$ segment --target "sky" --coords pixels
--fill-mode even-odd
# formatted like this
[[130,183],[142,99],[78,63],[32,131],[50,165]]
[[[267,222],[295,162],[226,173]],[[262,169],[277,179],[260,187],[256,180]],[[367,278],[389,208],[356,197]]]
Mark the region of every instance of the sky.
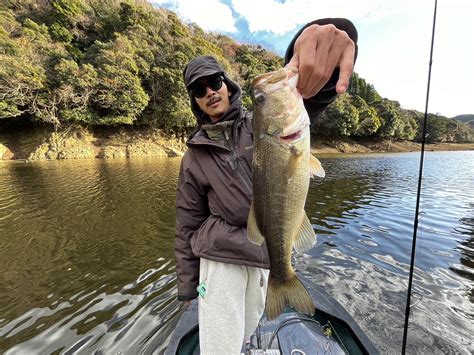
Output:
[[[376,89],[382,97],[398,101],[405,109],[414,109],[424,112],[425,108],[434,4],[433,0],[293,0],[150,0],[157,7],[164,7],[175,12],[185,22],[194,22],[206,31],[226,34],[240,43],[260,44],[265,48],[283,56],[288,44],[298,30],[305,24],[315,19],[329,17],[343,17],[352,21],[357,28],[359,53],[354,70]],[[438,5],[428,111],[450,117],[461,114],[474,114],[474,0],[438,0]]]

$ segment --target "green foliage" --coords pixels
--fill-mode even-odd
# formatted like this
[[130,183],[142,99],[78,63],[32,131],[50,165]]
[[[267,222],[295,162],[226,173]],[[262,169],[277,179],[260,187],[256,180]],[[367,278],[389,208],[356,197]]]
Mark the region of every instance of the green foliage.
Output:
[[[199,55],[213,55],[221,63],[229,76],[243,87],[242,100],[245,107],[251,109],[250,82],[254,76],[283,67],[283,59],[259,46],[239,44],[225,35],[207,33],[195,24],[185,24],[171,11],[154,8],[152,4],[142,0],[5,0],[0,7],[0,118],[26,117],[55,125],[74,122],[90,125],[110,125],[119,124],[154,125],[167,130],[182,133],[195,125],[195,119],[190,108],[188,94],[182,79],[182,72],[189,60]],[[321,116],[316,125],[318,133],[332,136],[383,137],[394,139],[420,139],[422,113],[405,110],[396,102],[381,98],[373,86],[354,73],[351,78],[348,93],[339,97]],[[431,114],[428,126],[429,141],[468,141],[473,139],[473,130],[466,124]]]
[[447,132],[447,127],[445,119],[439,116],[433,114],[429,114],[426,123],[426,142],[428,143],[444,141],[444,137]]
[[462,122],[468,123],[470,122],[474,122],[474,114],[467,114],[463,115],[458,115],[452,118]]
[[454,142],[461,142],[465,143],[474,142],[474,129],[468,124],[461,123],[459,124],[458,122],[457,127],[454,136]]
[[373,106],[376,109],[377,113],[381,120],[381,125],[380,129],[377,133],[379,137],[386,138],[398,138],[398,134],[403,130],[403,126],[402,121],[400,117],[399,110],[399,106],[396,102],[386,99],[384,99]]
[[359,123],[356,130],[353,135],[366,137],[372,135],[381,127],[381,122],[376,110],[368,105],[359,95],[355,95],[351,97],[351,104],[357,109],[358,115],[358,119]]
[[21,27],[20,23],[16,20],[14,14],[11,10],[0,7],[0,33],[3,33],[3,35],[9,35],[17,33]]
[[343,94],[338,97],[321,115],[316,125],[315,130],[317,134],[328,136],[346,137],[354,134],[357,130],[359,122],[359,117],[357,109],[351,104],[351,97],[347,94]]
[[169,13],[168,18],[169,23],[170,27],[170,31],[172,35],[179,38],[180,37],[185,37],[188,32],[186,27],[185,27],[174,13]]
[[[467,125],[462,125],[461,131],[470,131],[470,133],[461,135],[458,137],[465,137],[474,136],[474,114],[468,114],[464,115],[458,115],[452,118],[454,119],[461,122],[465,123]],[[464,139],[470,139],[468,138],[463,138],[462,142],[463,141],[467,141]]]
[[99,123],[104,123],[108,121],[113,124],[131,124],[136,120],[148,103],[149,97],[141,86],[139,78],[130,71],[112,65],[104,64],[98,71],[98,85],[96,94],[92,99],[93,107],[104,116],[99,119]]
[[135,75],[138,75],[139,70],[136,61],[135,48],[129,39],[121,34],[117,34],[114,40],[106,43],[103,43],[98,41],[92,46],[87,54],[87,59],[96,67],[113,66],[130,72]]
[[371,105],[381,101],[382,99],[372,84],[368,84],[364,79],[359,77],[357,73],[354,72],[351,77],[349,86],[348,93],[352,95],[356,95],[362,98],[367,104]]
[[54,22],[49,28],[49,32],[52,38],[57,41],[66,43],[70,43],[73,39],[74,38],[71,32],[66,28],[58,22]]
[[[273,71],[282,67],[283,63],[282,59],[271,53],[266,51],[261,46],[244,45],[235,48],[234,61],[239,71],[239,76],[243,79],[242,88],[243,91],[242,98],[243,105],[250,110],[252,105],[251,98],[251,90],[250,86],[252,78],[269,71]],[[233,52],[234,48],[230,48]]]
[[[6,31],[4,27],[0,27],[0,118],[9,118],[18,116],[28,113],[34,113],[36,109],[35,99],[38,94],[44,87],[46,83],[46,73],[45,69],[38,60],[35,46],[29,37],[14,37]],[[31,21],[29,21],[27,29],[34,38],[46,39],[41,35],[48,34],[42,31],[42,27]],[[12,22],[10,17],[10,22],[6,23],[6,27],[12,29],[19,29],[20,25]]]
[[[450,119],[440,115],[433,114],[429,114],[427,118],[426,135],[426,143],[441,142],[472,142],[474,137],[472,128],[465,124],[454,119]],[[420,126],[421,128],[423,118],[420,116]],[[419,133],[419,140],[421,136]]]
[[92,123],[98,117],[90,110],[88,106],[92,99],[97,94],[98,74],[92,65],[86,64],[79,66],[75,61],[62,59],[55,67],[57,84],[57,88],[55,94],[61,104],[60,105],[58,114],[62,120],[79,122]]
[[149,120],[168,130],[183,127],[191,127],[195,125],[195,118],[190,108],[188,95],[182,79],[182,69],[178,69],[164,66],[153,68],[152,92],[150,112],[148,112]]
[[81,0],[51,0],[52,11],[52,15],[62,24],[67,26],[74,23],[77,16],[82,13],[83,8]]
[[151,9],[145,6],[134,3],[135,2],[121,2],[120,5],[119,15],[122,29],[123,31],[129,27],[136,26],[148,27],[152,24],[153,20],[153,11],[150,11]]
[[48,28],[45,24],[40,25],[30,19],[26,19],[24,23],[23,24],[23,31],[24,35],[28,37],[30,40],[40,42],[49,42],[52,40],[51,39],[48,32]]
[[397,138],[411,141],[414,140],[417,135],[419,128],[418,120],[419,116],[415,111],[406,110],[399,108],[399,115],[402,122],[402,126],[398,133]]

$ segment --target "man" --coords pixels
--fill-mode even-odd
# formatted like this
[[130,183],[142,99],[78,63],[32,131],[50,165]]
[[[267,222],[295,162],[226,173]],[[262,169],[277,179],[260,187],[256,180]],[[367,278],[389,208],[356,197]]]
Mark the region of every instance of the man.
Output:
[[[178,281],[178,300],[187,302],[199,296],[199,320],[200,348],[202,354],[239,354],[243,340],[247,340],[256,327],[264,309],[269,262],[266,247],[252,244],[247,238],[246,225],[252,197],[252,173],[251,169],[253,141],[251,115],[244,110],[240,100],[241,88],[229,78],[214,58],[208,55],[192,59],[184,71],[184,80],[190,96],[191,106],[199,126],[187,142],[189,148],[182,160],[177,191],[177,211],[175,249]],[[346,92],[356,56],[357,31],[350,21],[343,19],[322,19],[309,24],[300,31],[289,45],[285,58],[288,65],[297,67],[300,75],[297,87],[305,100],[305,105],[312,122],[321,111],[340,94]]]

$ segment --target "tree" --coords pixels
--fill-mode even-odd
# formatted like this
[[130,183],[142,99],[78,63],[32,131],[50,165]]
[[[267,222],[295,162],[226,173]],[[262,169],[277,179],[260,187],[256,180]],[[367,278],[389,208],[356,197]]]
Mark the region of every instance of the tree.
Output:
[[274,54],[266,51],[261,47],[249,45],[241,45],[236,49],[235,58],[235,63],[239,70],[239,74],[243,81],[242,86],[243,93],[242,100],[244,106],[249,109],[252,107],[251,96],[251,79],[263,73],[276,70],[282,67],[283,63],[282,59],[278,57]]
[[456,142],[460,142],[467,143],[474,142],[474,129],[472,128],[467,124],[463,123],[459,123],[454,135],[454,141]]
[[364,79],[359,77],[357,73],[354,72],[351,76],[349,86],[348,93],[352,95],[356,95],[362,98],[367,104],[372,105],[382,100],[381,96],[377,92],[372,84],[368,84]]
[[[245,107],[251,109],[250,83],[254,76],[283,67],[283,58],[258,46],[239,44],[227,36],[206,32],[196,24],[183,23],[174,12],[154,8],[152,4],[141,0],[4,0],[0,6],[0,118],[6,120],[16,117],[38,121],[56,126],[77,121],[85,125],[150,125],[180,133],[191,130],[196,122],[189,105],[189,97],[182,78],[182,73],[189,60],[199,55],[213,55],[223,66],[228,75],[243,88],[242,101]],[[420,139],[419,113],[402,109],[397,102],[381,98],[373,86],[354,73],[351,78],[348,93],[339,97],[318,120],[316,127],[319,133],[337,136],[374,136],[398,139],[413,139],[416,133]],[[472,140],[472,131],[468,126],[433,116],[429,126],[430,139],[441,141]]]
[[416,138],[417,132],[419,128],[418,125],[418,120],[419,116],[415,111],[405,110],[401,108],[399,110],[399,116],[402,123],[400,128],[397,133],[398,134],[398,138],[406,140],[412,140]]
[[331,103],[321,115],[315,126],[315,133],[327,136],[338,136],[340,137],[353,135],[357,130],[359,119],[359,115],[356,107],[351,104],[351,97],[347,94],[342,94],[332,103]]
[[117,34],[115,40],[107,43],[96,42],[91,48],[87,56],[91,63],[96,69],[98,76],[96,94],[92,99],[92,107],[98,114],[96,123],[103,124],[131,124],[137,120],[140,114],[145,108],[149,100],[149,97],[141,85],[141,81],[139,75],[139,69],[136,60],[137,59],[135,48],[130,40],[125,36]]
[[374,134],[380,128],[381,124],[380,118],[378,117],[377,112],[374,108],[369,106],[359,95],[355,95],[350,97],[350,101],[353,106],[357,109],[358,113],[358,119],[359,123],[355,132],[354,131],[354,135],[364,137],[370,136]]
[[[447,128],[447,123],[446,118],[435,114],[428,114],[426,125],[426,143],[445,142],[446,140],[446,134],[448,133]],[[423,126],[420,124],[420,128]]]
[[[46,86],[46,71],[36,52],[35,44],[28,37],[13,37],[14,34],[21,31],[21,25],[15,21],[11,11],[7,11],[0,14],[1,23],[0,21],[0,118],[5,118],[16,117],[26,113],[34,113],[33,104],[38,94]],[[29,21],[25,30],[32,37],[43,40],[49,36],[42,27],[31,21]]]
[[382,100],[373,106],[376,110],[377,114],[381,121],[381,126],[377,134],[379,137],[386,138],[399,138],[398,133],[402,128],[402,123],[398,109],[399,105],[397,102],[386,99]]
[[57,82],[57,86],[55,93],[59,103],[58,114],[63,121],[74,122],[93,123],[98,118],[95,112],[90,109],[90,105],[93,97],[97,94],[98,74],[92,65],[88,64],[84,64],[80,66],[73,60],[65,60],[63,59],[55,66]]

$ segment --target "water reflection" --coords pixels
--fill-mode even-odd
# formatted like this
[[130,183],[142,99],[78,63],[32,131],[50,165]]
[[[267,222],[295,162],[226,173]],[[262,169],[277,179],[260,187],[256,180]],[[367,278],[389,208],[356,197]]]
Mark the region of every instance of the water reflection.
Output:
[[[474,217],[464,217],[460,219],[461,225],[454,229],[458,235],[467,235],[466,239],[458,240],[458,245],[456,249],[459,253],[459,260],[460,264],[453,264],[448,268],[455,273],[468,280],[474,283]],[[471,303],[474,303],[474,287],[466,288],[466,293]],[[461,312],[472,319],[474,319],[474,311],[466,312],[458,308],[457,311]],[[474,204],[471,204],[469,212],[470,214],[474,213]]]
[[[320,247],[313,249],[303,256],[296,256],[296,263],[308,277],[321,284],[355,316],[381,351],[385,353],[399,353],[401,344],[414,215],[417,178],[416,154],[401,154],[388,156],[369,156],[353,157],[345,161],[340,159],[324,159],[323,164],[330,173],[327,180],[313,184],[309,196],[307,209],[311,213],[313,225],[318,232]],[[473,165],[473,153],[463,152],[458,162],[464,166],[452,164],[457,160],[445,153],[428,155],[422,200],[420,225],[414,281],[414,290],[421,300],[412,310],[408,349],[413,354],[435,349],[442,352],[468,352],[472,345],[468,336],[472,318],[468,311],[472,308],[472,264],[462,267],[470,276],[452,272],[457,259],[467,259],[459,250],[458,243],[463,246],[471,239],[463,228],[459,229],[459,216],[473,199],[474,187],[470,182]],[[450,170],[442,170],[447,158],[450,163]],[[455,180],[449,175],[450,171],[457,171]],[[385,330],[379,329],[382,323]]]
[[[147,337],[151,336],[143,327],[156,335],[160,328],[172,326],[162,322],[176,315],[178,306],[174,296],[174,267],[172,247],[174,232],[174,200],[179,158],[148,161],[84,161],[23,164],[14,163],[1,170],[0,230],[2,235],[0,266],[4,271],[1,276],[2,291],[0,295],[0,352],[16,344],[22,344],[10,349],[12,353],[34,349],[46,352],[71,349],[100,348],[144,346]],[[116,332],[117,336],[109,337],[103,335]],[[129,334],[122,342],[123,334]]]
[[[110,161],[98,160],[32,163],[0,163],[0,174],[0,303],[0,351],[12,354],[34,352],[130,353],[163,351],[180,314],[180,307],[176,299],[173,250],[175,190],[180,159],[151,159]],[[295,266],[308,277],[326,288],[349,312],[383,353],[400,353],[414,214],[418,163],[418,154],[393,154],[341,157],[328,156],[320,158],[327,173],[326,179],[312,181],[306,208],[318,236],[318,245],[306,254],[295,255]],[[412,307],[408,353],[469,353],[471,347],[473,259],[473,187],[474,156],[472,152],[432,153],[427,154],[414,282],[417,303]]]

